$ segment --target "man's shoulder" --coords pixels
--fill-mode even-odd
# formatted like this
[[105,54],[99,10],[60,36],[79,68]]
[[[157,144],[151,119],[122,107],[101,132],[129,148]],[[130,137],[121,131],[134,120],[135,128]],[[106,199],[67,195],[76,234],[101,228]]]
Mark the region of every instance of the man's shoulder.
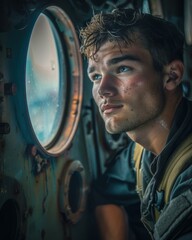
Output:
[[106,167],[109,168],[118,162],[118,163],[120,162],[124,162],[131,158],[133,158],[133,154],[135,146],[135,142],[131,141],[128,144],[123,146],[119,148],[115,151],[113,153],[110,157],[108,161],[107,162]]

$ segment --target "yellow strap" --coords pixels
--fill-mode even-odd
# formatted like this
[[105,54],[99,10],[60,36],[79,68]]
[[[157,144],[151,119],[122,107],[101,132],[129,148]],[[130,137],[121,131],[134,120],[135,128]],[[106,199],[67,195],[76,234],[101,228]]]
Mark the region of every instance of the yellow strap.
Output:
[[179,147],[171,156],[168,161],[169,161],[169,163],[167,167],[160,184],[158,188],[158,191],[164,191],[164,200],[166,204],[169,200],[170,194],[174,183],[177,177],[182,171],[183,170],[192,163],[192,134],[190,134]]
[[140,197],[142,197],[142,179],[141,164],[141,158],[143,150],[143,147],[140,145],[136,143],[135,145],[134,152],[134,156],[133,156],[135,163],[136,172],[136,176],[137,184],[136,189]]
[[[188,166],[192,164],[192,134],[190,134],[182,143],[178,148],[170,157],[167,162],[169,162],[167,166],[164,174],[159,185],[158,190],[159,192],[164,191],[164,200],[165,204],[168,203],[171,191],[174,183],[178,175]],[[137,144],[135,145],[134,154],[134,158],[136,171],[137,183],[137,193],[138,191],[140,197],[142,197],[143,190],[142,189],[142,179],[141,164],[141,160],[143,149],[142,145]],[[157,209],[155,207],[155,212],[156,220],[156,222],[160,214]]]

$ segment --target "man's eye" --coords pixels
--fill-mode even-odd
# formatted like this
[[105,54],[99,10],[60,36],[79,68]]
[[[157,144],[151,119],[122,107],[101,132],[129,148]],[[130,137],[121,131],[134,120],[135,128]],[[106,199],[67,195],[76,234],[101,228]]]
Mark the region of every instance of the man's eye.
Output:
[[101,75],[97,74],[96,74],[92,76],[91,79],[92,81],[96,81],[101,79]]
[[118,69],[119,74],[120,73],[124,72],[128,72],[128,71],[132,70],[132,68],[125,66],[120,66]]

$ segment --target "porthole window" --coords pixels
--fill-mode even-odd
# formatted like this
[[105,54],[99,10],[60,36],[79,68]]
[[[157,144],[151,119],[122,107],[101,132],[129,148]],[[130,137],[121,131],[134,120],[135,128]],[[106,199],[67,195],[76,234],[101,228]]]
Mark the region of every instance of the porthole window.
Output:
[[61,125],[65,104],[64,99],[66,99],[66,90],[67,86],[66,81],[66,76],[62,73],[66,72],[65,64],[61,64],[64,58],[62,50],[59,53],[59,49],[62,49],[61,39],[59,37],[55,27],[48,17],[42,13],[38,18],[33,29],[31,37],[27,56],[26,75],[26,92],[28,108],[31,121],[34,131],[40,143],[45,146],[52,142]]
[[[82,62],[79,50],[79,43],[76,30],[71,19],[61,7],[57,6],[49,6],[39,11],[35,16],[35,20],[30,21],[34,23],[28,26],[30,34],[26,52],[25,65],[25,79],[24,83],[25,89],[25,110],[27,113],[27,118],[20,124],[24,131],[24,136],[31,137],[29,141],[38,146],[44,152],[49,155],[58,156],[69,146],[76,131],[80,115],[82,99]],[[26,115],[21,112],[19,117]],[[19,100],[23,104],[23,98]],[[26,121],[28,125],[26,129]]]

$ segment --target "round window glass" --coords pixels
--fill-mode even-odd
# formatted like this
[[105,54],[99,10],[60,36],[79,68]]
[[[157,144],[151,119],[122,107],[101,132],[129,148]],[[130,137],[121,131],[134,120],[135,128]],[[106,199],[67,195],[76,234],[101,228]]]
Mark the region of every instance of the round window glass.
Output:
[[63,63],[63,52],[58,50],[63,48],[55,27],[49,18],[43,13],[41,13],[38,18],[34,26],[31,36],[27,55],[26,72],[26,92],[28,109],[31,122],[35,134],[42,146],[45,146],[52,142],[56,134],[61,123],[64,109],[64,97],[66,88],[65,83],[61,75],[64,71],[65,64],[60,65],[60,61]]
[[[28,26],[29,39],[26,45],[25,57],[26,67],[24,74],[25,78],[25,84],[20,86],[20,89],[25,88],[24,98],[26,98],[26,102],[21,98],[18,99],[24,107],[22,114],[18,114],[21,121],[26,120],[21,125],[24,132],[31,144],[35,144],[38,149],[49,155],[57,156],[62,154],[71,143],[77,128],[80,117],[82,102],[83,89],[82,74],[82,60],[79,51],[79,42],[76,30],[71,19],[61,7],[57,6],[48,6],[45,8],[37,11],[33,18]],[[27,108],[27,114],[23,111]]]

